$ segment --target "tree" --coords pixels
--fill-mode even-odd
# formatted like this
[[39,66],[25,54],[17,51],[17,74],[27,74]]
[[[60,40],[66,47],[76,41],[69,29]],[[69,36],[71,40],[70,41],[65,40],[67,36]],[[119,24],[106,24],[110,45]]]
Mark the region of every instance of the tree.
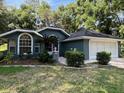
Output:
[[38,8],[38,12],[37,10],[39,16],[40,16],[41,19],[43,23],[43,26],[50,26],[52,24],[53,12],[51,9],[50,5],[46,2],[44,1],[43,0]]
[[76,5],[72,3],[66,6],[67,7],[61,6],[59,7],[55,13],[54,17],[55,15],[57,20],[56,21],[57,25],[56,23],[57,27],[60,27],[64,29],[68,32],[70,33],[75,32],[78,27],[78,25],[76,23],[76,19],[75,19],[77,14],[76,13],[75,8],[76,10]]
[[11,12],[8,11],[6,7],[2,6],[1,8],[0,6],[0,33],[5,32],[3,31],[8,31],[9,30],[9,26],[8,26],[10,23],[11,18],[14,18],[11,16]]
[[33,29],[37,28],[35,26],[35,17],[32,13],[32,11],[33,11],[31,6],[23,5],[22,5],[20,9],[12,8],[12,6],[10,10],[10,8],[8,9],[5,7],[1,7],[0,10],[0,31],[2,32],[11,30],[19,28],[22,29]]
[[123,6],[121,2],[123,1],[121,0],[113,0],[111,3],[111,0],[95,0],[95,3],[94,0],[77,0],[77,7],[78,5],[77,10],[78,14],[79,14],[77,18],[78,21],[77,22],[81,22],[79,21],[83,22],[81,24],[79,23],[79,25],[82,25],[90,29],[94,29],[107,34],[112,34],[112,28],[116,28],[118,29],[121,24],[120,24],[118,19],[117,12],[119,12],[123,7],[121,6]]
[[119,27],[120,37],[123,38],[124,38],[124,25],[122,25]]
[[33,10],[31,6],[23,5],[22,5],[20,9],[14,9],[12,10],[13,16],[14,18],[15,16],[15,21],[13,21],[13,23],[15,27],[15,28],[28,29],[35,29],[35,15],[33,14]]
[[0,31],[5,31],[7,28],[7,24],[6,26],[7,22],[7,15],[6,11],[8,11],[4,8],[0,7]]
[[0,0],[0,6],[3,6],[4,2],[4,0]]

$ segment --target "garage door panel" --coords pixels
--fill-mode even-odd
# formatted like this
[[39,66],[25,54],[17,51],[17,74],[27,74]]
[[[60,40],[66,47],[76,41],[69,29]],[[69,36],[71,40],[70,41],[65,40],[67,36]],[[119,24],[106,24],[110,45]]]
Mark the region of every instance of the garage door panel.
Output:
[[104,43],[98,43],[96,47],[97,47],[97,51],[95,52],[99,52],[104,51]]
[[111,43],[104,43],[104,51],[109,52],[111,52]]
[[96,59],[96,56],[97,52],[105,51],[108,52],[109,52],[113,55],[111,55],[113,58],[118,57],[118,49],[117,42],[112,42],[98,41],[91,41],[90,44],[90,48],[89,46],[90,50],[90,55],[89,53],[90,59]]

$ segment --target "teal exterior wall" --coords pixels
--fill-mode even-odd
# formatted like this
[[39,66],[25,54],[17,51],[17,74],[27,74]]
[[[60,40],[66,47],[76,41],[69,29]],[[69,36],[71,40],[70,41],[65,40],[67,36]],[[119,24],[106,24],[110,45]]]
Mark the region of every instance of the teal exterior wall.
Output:
[[61,51],[61,56],[64,56],[65,52],[72,49],[78,49],[76,50],[84,52],[85,56],[85,59],[89,59],[89,40],[73,40],[75,41],[62,42],[61,45],[61,49],[60,53]]
[[2,38],[6,38],[8,42],[8,51],[15,51],[13,50],[9,50],[9,42],[10,40],[14,40],[16,44],[15,54],[14,52],[13,54],[17,55],[17,50],[18,44],[17,46],[18,42],[18,37],[20,33],[13,33],[8,35],[7,35]]
[[85,55],[85,58],[86,60],[89,59],[89,40],[88,39],[84,39],[83,42],[83,51]]
[[62,41],[69,37],[70,36],[68,36],[62,32],[58,30],[48,29],[38,32],[42,35],[43,35],[43,37],[47,36],[48,37],[52,35],[56,36],[59,40],[60,41]]
[[[18,55],[17,50],[18,52],[18,39],[19,35],[23,33],[24,32],[17,32],[10,34],[3,37],[1,38],[6,38],[8,41],[9,43],[9,40],[15,40],[16,44],[16,50],[14,51],[16,51],[15,54],[16,55]],[[43,45],[42,38],[33,33],[29,33],[33,38],[33,55],[37,55],[37,53],[35,53],[35,46],[34,48],[36,40],[40,40],[40,51],[41,53],[44,47],[42,47]],[[9,46],[9,45],[8,44],[8,46]],[[12,51],[12,50],[11,49],[11,51]]]

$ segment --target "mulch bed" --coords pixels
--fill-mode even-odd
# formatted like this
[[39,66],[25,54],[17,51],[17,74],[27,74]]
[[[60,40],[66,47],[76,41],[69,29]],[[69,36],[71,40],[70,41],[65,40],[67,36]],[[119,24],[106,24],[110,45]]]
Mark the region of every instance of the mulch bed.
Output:
[[[49,65],[47,63],[43,63],[38,61],[39,60],[33,59],[26,59],[24,60],[17,60],[11,61],[11,63],[4,62],[0,62],[0,65]],[[53,65],[55,64],[50,64]]]

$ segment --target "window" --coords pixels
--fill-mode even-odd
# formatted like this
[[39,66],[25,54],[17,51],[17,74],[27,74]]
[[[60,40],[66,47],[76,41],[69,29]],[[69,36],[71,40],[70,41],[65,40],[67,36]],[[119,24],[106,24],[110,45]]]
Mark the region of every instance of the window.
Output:
[[31,44],[32,46],[31,41],[31,37],[27,34],[25,34],[21,36],[19,42],[20,48],[19,46],[20,50],[20,53],[21,55],[26,54],[31,54],[31,46],[32,48]]
[[14,55],[16,52],[16,44],[15,40],[9,40],[9,51],[13,53]]
[[15,54],[16,51],[14,50],[16,50],[15,47],[10,47],[10,52],[14,54]]
[[38,53],[36,54],[40,53],[40,43],[35,43],[35,53]]

